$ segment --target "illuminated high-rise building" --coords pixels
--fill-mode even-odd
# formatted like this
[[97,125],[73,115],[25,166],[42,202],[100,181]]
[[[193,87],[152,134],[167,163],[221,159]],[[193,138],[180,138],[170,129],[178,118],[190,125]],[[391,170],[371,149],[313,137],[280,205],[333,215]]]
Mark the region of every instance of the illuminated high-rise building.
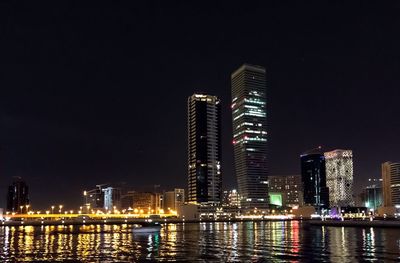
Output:
[[326,169],[324,153],[322,152],[320,147],[315,149],[307,151],[301,155],[301,173],[303,193],[303,199],[304,205],[314,206],[320,213],[321,209],[325,209],[329,207],[329,192],[326,183]]
[[25,213],[28,211],[28,207],[30,203],[29,200],[29,189],[27,185],[22,179],[21,177],[14,177],[14,180],[12,184],[8,187],[7,200],[7,211],[10,212],[21,213]]
[[194,94],[188,98],[188,202],[200,204],[216,205],[220,204],[222,195],[221,153],[221,121],[220,100],[215,96],[200,94]]
[[268,192],[267,141],[267,123],[266,100],[266,72],[264,67],[245,64],[231,74],[232,98],[233,138],[234,152],[235,170],[238,183],[238,190],[241,197],[241,207],[247,209],[259,208],[263,209],[268,208]]
[[350,206],[354,205],[353,194],[353,155],[351,150],[342,150],[338,149],[329,152],[325,152],[324,154],[326,166],[326,184],[329,190],[329,199],[330,207],[343,207]]
[[390,207],[394,206],[396,207],[400,207],[400,163],[388,162],[382,163],[382,177],[383,181],[382,184],[384,207]]

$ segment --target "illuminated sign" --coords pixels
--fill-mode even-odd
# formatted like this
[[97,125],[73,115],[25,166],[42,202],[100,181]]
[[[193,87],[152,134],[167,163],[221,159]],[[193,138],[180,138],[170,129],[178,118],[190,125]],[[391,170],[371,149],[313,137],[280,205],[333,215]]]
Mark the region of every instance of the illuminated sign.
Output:
[[269,193],[270,203],[270,204],[280,206],[282,206],[282,194],[278,193]]

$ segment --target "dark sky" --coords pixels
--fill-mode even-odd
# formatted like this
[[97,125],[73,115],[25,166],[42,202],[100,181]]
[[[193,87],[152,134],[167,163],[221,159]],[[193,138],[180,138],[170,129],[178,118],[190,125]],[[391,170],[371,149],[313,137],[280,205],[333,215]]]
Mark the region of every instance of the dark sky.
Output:
[[288,3],[284,1],[212,1],[208,4],[198,1],[196,5],[187,1],[141,1],[145,6],[138,5],[138,1],[94,2],[90,4],[68,1],[50,1],[46,3],[9,1],[0,3],[0,203],[4,204],[6,188],[14,175],[22,176],[30,186],[33,206],[41,208],[53,204],[80,205],[82,191],[99,183],[124,181],[136,188],[160,183],[161,188],[186,187],[186,100],[194,91],[218,95],[223,103],[223,151],[224,187],[235,187],[231,139],[230,73],[245,62],[263,66],[267,68],[270,174],[299,174],[299,153],[322,144],[328,149],[340,148],[353,149],[354,156],[356,191],[365,185],[367,178],[380,176],[380,162],[399,159],[400,110],[399,106],[400,86],[400,5],[371,5],[364,3],[342,4]]

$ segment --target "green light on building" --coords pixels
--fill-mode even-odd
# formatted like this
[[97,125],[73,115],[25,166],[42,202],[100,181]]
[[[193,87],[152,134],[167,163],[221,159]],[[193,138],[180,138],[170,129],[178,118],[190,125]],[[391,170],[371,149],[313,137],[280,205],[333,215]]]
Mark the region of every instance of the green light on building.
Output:
[[269,193],[270,204],[280,206],[282,206],[282,194],[278,193]]

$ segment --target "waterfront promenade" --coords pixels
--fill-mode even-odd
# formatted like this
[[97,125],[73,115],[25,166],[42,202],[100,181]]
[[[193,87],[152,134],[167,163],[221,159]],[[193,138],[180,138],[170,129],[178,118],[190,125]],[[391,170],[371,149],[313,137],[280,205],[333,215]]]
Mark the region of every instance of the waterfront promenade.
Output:
[[400,228],[400,220],[368,220],[370,219],[361,220],[347,219],[343,221],[341,220],[329,220],[290,218],[241,218],[219,219],[206,219],[185,220],[184,218],[170,217],[154,217],[150,216],[144,217],[138,217],[137,215],[129,214],[47,214],[43,215],[33,214],[21,214],[19,215],[13,215],[10,217],[7,216],[1,221],[0,226],[19,226],[23,225],[28,226],[41,226],[76,225],[110,225],[133,224],[138,224],[146,222],[150,219],[162,223],[180,223],[184,222],[188,223],[209,222],[244,222],[279,221],[302,221],[305,225],[316,226],[351,227],[389,227]]

